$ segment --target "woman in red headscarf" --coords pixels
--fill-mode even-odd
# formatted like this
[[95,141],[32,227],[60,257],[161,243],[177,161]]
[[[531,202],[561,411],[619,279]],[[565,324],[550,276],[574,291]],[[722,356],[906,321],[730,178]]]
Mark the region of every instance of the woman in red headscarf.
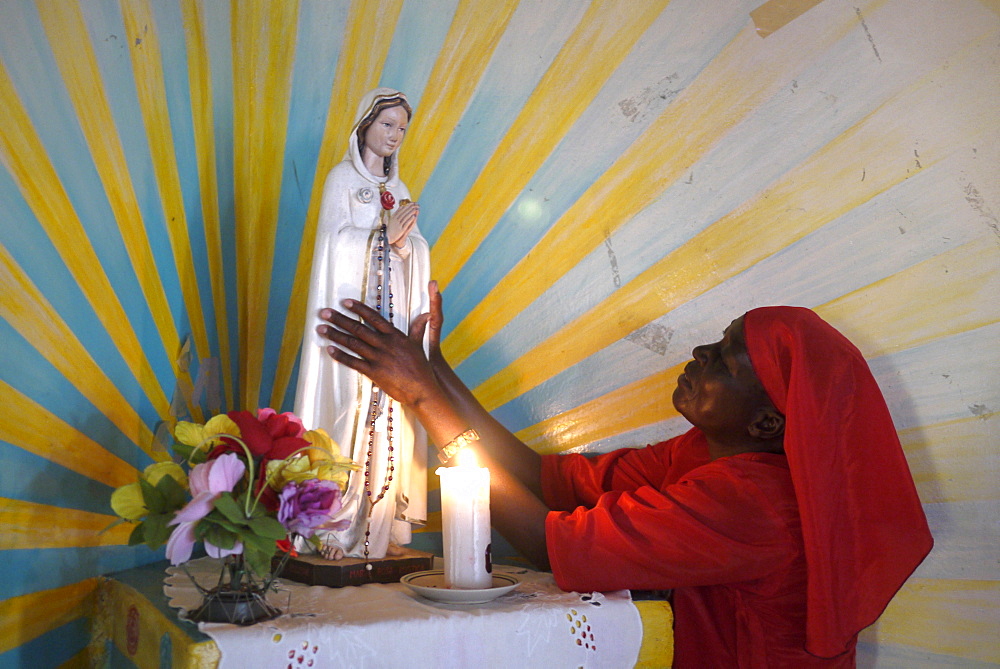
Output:
[[893,595],[929,551],[933,541],[884,400],[861,354],[846,338],[808,309],[789,307],[757,308],[730,324],[720,342],[696,347],[672,397],[675,407],[695,426],[686,434],[646,448],[624,449],[592,458],[579,455],[539,456],[491,419],[442,358],[436,344],[441,323],[440,297],[431,285],[431,360],[424,359],[420,344],[424,323],[415,323],[408,338],[355,302],[343,305],[368,321],[365,325],[328,309],[323,315],[334,327],[320,326],[322,334],[357,357],[331,346],[333,358],[371,377],[392,396],[413,409],[448,458],[452,443],[473,443],[491,468],[494,526],[539,567],[551,567],[558,585],[571,590],[674,589],[676,667],[854,667],[857,632],[877,619]]

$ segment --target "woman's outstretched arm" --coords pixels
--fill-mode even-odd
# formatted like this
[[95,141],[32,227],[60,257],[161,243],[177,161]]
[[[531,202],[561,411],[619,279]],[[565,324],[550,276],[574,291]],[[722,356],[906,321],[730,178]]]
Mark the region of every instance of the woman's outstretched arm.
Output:
[[[541,461],[539,454],[527,446],[501,424],[483,407],[445,359],[440,351],[440,335],[443,323],[442,297],[434,280],[429,283],[430,312],[427,324],[430,363],[440,386],[467,424],[479,433],[482,443],[481,448],[525,485],[535,496],[542,498],[540,481]],[[435,442],[441,445],[447,442]]]
[[[475,446],[476,453],[491,472],[491,515],[493,524],[510,543],[540,568],[549,567],[545,539],[545,520],[548,510],[540,498],[540,457],[492,418],[478,402],[439,353],[439,336],[442,319],[440,294],[431,282],[431,313],[415,321],[408,336],[395,328],[372,309],[354,300],[345,300],[343,307],[362,318],[361,322],[333,309],[324,309],[320,315],[330,325],[319,325],[318,332],[335,344],[327,349],[335,360],[369,377],[375,384],[413,412],[436,444],[446,444],[471,427],[479,432],[481,439]],[[431,360],[424,356],[422,344],[424,328],[430,326]]]

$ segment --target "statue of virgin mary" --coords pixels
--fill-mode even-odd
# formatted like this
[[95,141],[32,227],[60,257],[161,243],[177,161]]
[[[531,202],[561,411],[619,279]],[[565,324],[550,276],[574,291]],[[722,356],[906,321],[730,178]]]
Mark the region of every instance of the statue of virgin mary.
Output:
[[309,429],[323,428],[360,467],[351,473],[341,512],[328,523],[329,529],[319,532],[326,556],[334,559],[344,556],[374,559],[397,552],[396,547],[410,543],[412,526],[426,523],[426,434],[417,421],[364,376],[332,360],[324,348],[329,343],[316,333],[321,308],[338,307],[348,297],[373,307],[405,333],[413,318],[429,310],[428,283],[430,276],[429,246],[416,227],[419,210],[399,176],[398,152],[412,113],[404,93],[383,87],[368,93],[360,104],[344,158],[327,176],[321,201],[294,411]]

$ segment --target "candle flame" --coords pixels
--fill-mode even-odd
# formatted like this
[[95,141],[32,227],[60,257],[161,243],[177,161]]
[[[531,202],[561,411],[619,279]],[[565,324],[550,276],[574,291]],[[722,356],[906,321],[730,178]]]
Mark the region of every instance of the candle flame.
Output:
[[463,447],[456,456],[456,465],[460,467],[474,468],[479,466],[478,458],[474,450],[468,447]]

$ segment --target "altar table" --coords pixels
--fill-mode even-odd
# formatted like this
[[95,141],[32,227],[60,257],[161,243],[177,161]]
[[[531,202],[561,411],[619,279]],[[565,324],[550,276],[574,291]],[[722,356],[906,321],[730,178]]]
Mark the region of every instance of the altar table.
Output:
[[[194,624],[177,616],[180,610],[169,605],[191,605],[198,597],[184,574],[169,576],[165,594],[166,563],[157,563],[102,578],[90,650],[97,667],[169,667],[188,669],[214,669],[227,666],[354,667],[374,666],[427,667],[565,666],[570,667],[631,666],[633,657],[635,667],[669,667],[672,659],[672,614],[666,600],[629,601],[628,593],[562,593],[548,574],[514,567],[496,566],[497,572],[512,574],[522,582],[516,589],[490,603],[475,605],[447,604],[424,599],[399,583],[335,589],[284,582],[269,598],[285,611],[282,617],[244,628],[223,624]],[[203,563],[204,574],[216,573],[211,565]]]

